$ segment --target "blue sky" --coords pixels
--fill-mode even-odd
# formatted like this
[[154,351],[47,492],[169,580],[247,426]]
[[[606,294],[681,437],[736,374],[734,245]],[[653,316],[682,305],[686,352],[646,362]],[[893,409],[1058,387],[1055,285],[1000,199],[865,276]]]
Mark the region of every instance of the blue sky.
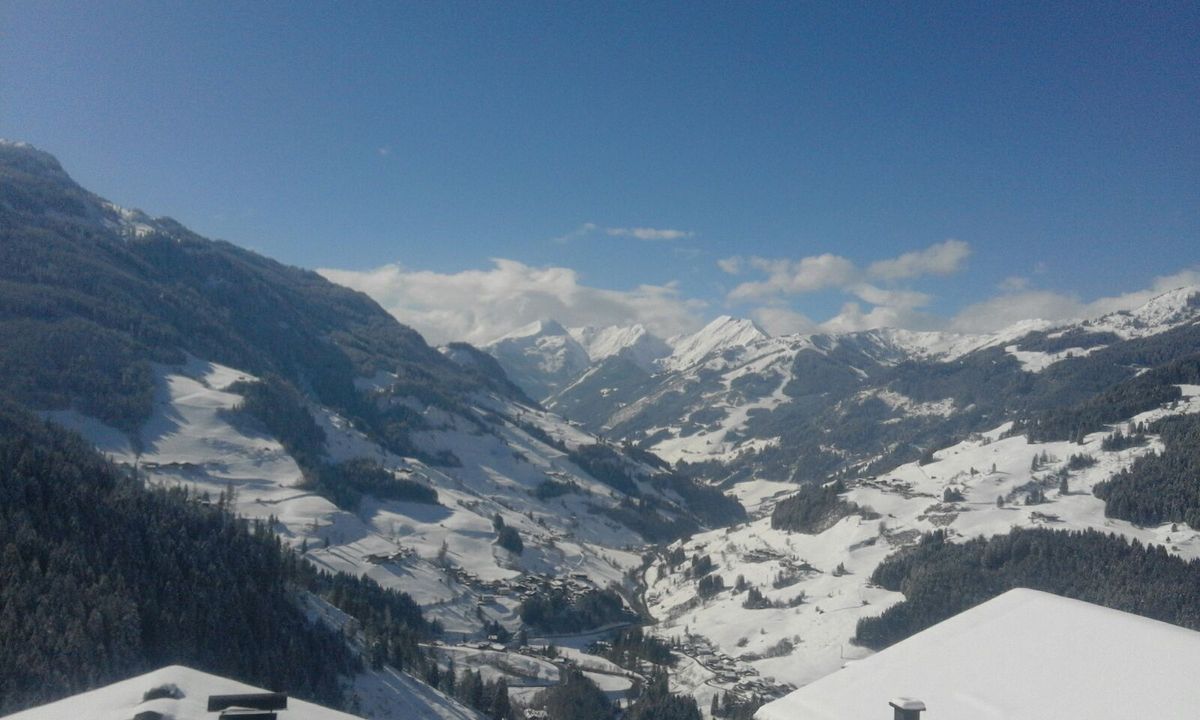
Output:
[[466,3],[53,3],[10,0],[0,6],[0,136],[25,140],[54,153],[82,184],[102,195],[299,266],[339,270],[328,275],[365,290],[437,342],[456,336],[480,341],[544,313],[570,324],[642,321],[663,333],[688,329],[720,313],[753,316],[774,332],[887,325],[985,330],[1026,314],[1065,317],[1112,306],[1129,293],[1196,280],[1200,229],[1200,6],[1193,3]]

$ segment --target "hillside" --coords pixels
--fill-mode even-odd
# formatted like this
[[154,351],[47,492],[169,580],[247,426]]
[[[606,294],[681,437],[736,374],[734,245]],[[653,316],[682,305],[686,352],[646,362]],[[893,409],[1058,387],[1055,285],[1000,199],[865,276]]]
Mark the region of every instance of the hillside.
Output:
[[[1070,592],[1071,583],[1097,588],[1092,601],[1116,602],[1118,592],[1129,593],[1116,606],[1157,617],[1158,598],[1170,597],[1185,610],[1161,618],[1194,627],[1199,616],[1190,581],[1169,580],[1164,588],[1148,577],[1174,578],[1177,571],[1200,577],[1200,529],[1168,522],[1144,527],[1117,518],[1093,492],[1097,486],[1167,449],[1158,435],[1150,434],[1136,444],[1112,446],[1113,429],[1087,435],[1080,444],[1067,441],[1032,443],[1005,424],[933,453],[928,463],[910,462],[880,476],[853,476],[806,501],[810,513],[801,513],[792,486],[763,480],[740,483],[735,490],[756,517],[752,522],[701,534],[670,548],[646,571],[647,601],[660,636],[681,639],[704,667],[691,681],[697,693],[709,695],[714,687],[752,694],[768,688],[761,677],[800,687],[839,668],[846,660],[866,657],[877,644],[859,633],[863,620],[907,605],[904,615],[925,617],[891,639],[901,638],[1016,584],[1042,583],[1046,590]],[[977,537],[1002,538],[1017,529],[1094,531],[1138,542],[1133,548],[1156,548],[1147,559],[1123,567],[1090,550],[1075,577],[1069,562],[1037,566],[1040,576],[1020,568],[985,582],[973,574],[980,561],[959,560],[953,549]],[[1182,399],[1131,417],[1115,428],[1124,432],[1170,417],[1195,418],[1200,411],[1200,385],[1182,385]],[[947,546],[944,560],[929,550],[911,565],[905,564],[906,553],[916,552],[930,532]],[[1067,538],[1052,538],[1040,557],[1048,557],[1051,546],[1065,558],[1073,551]],[[1178,561],[1181,567],[1150,568],[1159,555]],[[716,591],[700,593],[701,577]],[[993,552],[988,562],[1001,562]]]
[[368,423],[400,451],[413,417],[364,404],[354,385],[355,378],[386,378],[398,393],[410,393],[451,405],[482,386],[507,394],[509,388],[447,359],[363,295],[330,283],[315,273],[289,267],[234,246],[201,238],[168,218],[155,219],[108,203],[77,186],[52,156],[28,146],[0,143],[0,328],[10,340],[0,352],[6,392],[33,407],[50,410],[73,408],[132,434],[151,416],[152,363],[179,365],[196,356],[257,375],[276,374],[311,393],[314,399]]
[[[173,221],[119,208],[78,187],[51,156],[22,144],[4,143],[0,148],[0,325],[7,339],[0,351],[0,397],[78,432],[140,481],[236,514],[320,570],[371,580],[418,601],[436,626],[464,644],[519,630],[524,602],[549,590],[562,593],[573,612],[591,602],[610,603],[612,618],[632,618],[632,576],[647,541],[670,540],[743,513],[736,501],[675,474],[653,455],[611,444],[542,409],[509,381],[493,360],[466,345],[435,350],[361,294],[331,284],[314,273],[285,266],[228,244],[203,239]],[[347,612],[305,599],[306,612],[349,636],[373,661],[436,677],[414,641],[427,640],[371,624],[369,602]],[[153,654],[135,651],[130,664],[106,657],[66,686],[42,688],[47,693],[70,692],[152,662]],[[266,685],[264,680],[237,667],[207,666],[186,648],[166,660],[196,664]],[[412,694],[385,690],[404,683],[375,683],[376,706],[384,711]],[[332,688],[343,675],[313,668]],[[353,694],[373,671],[355,674]],[[343,594],[345,584],[310,591]],[[237,584],[233,571],[212,583]]]

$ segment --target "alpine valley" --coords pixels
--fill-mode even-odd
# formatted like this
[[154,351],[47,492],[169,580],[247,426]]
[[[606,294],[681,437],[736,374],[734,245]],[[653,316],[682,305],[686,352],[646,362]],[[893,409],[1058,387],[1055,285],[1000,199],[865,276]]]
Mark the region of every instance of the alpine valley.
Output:
[[1135,309],[1060,326],[1032,319],[987,336],[893,330],[772,337],[748,320],[720,316],[694,335],[658,339],[643,327],[567,328],[549,317],[478,348],[459,342],[435,349],[362,294],[224,242],[203,239],[175,221],[116,206],[76,185],[52,156],[21,143],[0,142],[0,588],[0,713],[53,718],[53,702],[90,690],[60,708],[123,702],[119,682],[134,676],[202,688],[266,687],[364,717],[733,718],[1015,587],[1034,588],[1200,630],[1200,288],[1178,287]]

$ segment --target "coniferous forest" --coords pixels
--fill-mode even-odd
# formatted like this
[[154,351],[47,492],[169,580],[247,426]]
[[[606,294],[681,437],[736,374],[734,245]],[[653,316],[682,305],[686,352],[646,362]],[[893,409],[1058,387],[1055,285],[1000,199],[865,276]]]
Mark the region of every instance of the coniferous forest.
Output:
[[358,669],[361,662],[339,634],[307,618],[295,600],[300,589],[309,589],[365,619],[371,636],[394,645],[390,658],[403,665],[424,662],[414,639],[435,631],[408,597],[349,576],[320,575],[281,544],[264,523],[251,525],[230,515],[219,500],[209,502],[180,490],[146,489],[142,482],[103,459],[84,441],[5,402],[0,407],[0,592],[0,713],[7,713],[176,662],[339,707],[345,704],[339,677]]
[[1040,529],[1013,529],[1009,534],[957,543],[949,542],[942,530],[924,536],[918,545],[889,557],[871,574],[872,581],[890,590],[904,593],[906,599],[876,617],[859,620],[855,641],[873,649],[882,649],[1017,586],[1040,590],[1200,630],[1200,561],[1187,561],[1169,554],[1162,546],[1148,546],[1096,531],[1071,532]]
[[1096,496],[1106,501],[1106,515],[1145,525],[1153,525],[1168,522],[1184,523],[1195,529],[1200,529],[1200,417],[1189,415],[1176,418],[1166,418],[1150,425],[1149,431],[1161,435],[1165,447],[1162,453],[1144,456],[1135,461],[1132,467],[1097,485],[1095,489]]

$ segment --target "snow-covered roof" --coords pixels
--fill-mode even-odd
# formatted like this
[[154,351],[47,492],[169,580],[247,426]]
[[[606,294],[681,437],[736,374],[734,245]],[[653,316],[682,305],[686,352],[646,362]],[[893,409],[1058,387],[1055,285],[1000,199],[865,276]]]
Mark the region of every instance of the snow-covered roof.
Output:
[[1200,665],[1200,633],[1115,610],[1038,591],[1015,589],[936,625],[870,657],[853,663],[758,710],[757,720],[891,720],[893,712],[888,702],[898,696],[917,699],[929,707],[921,720],[1047,720],[1153,718],[1192,718],[1200,716],[1200,685],[1194,672]]
[[[249,685],[182,666],[168,666],[155,671],[8,716],[5,720],[126,720],[143,711],[155,711],[175,720],[214,720],[218,714],[207,712],[208,695],[265,692]],[[359,720],[354,716],[289,697],[287,709],[278,711],[278,720]],[[176,686],[183,694],[179,699],[165,698],[143,701],[143,696],[147,691],[169,684]]]

